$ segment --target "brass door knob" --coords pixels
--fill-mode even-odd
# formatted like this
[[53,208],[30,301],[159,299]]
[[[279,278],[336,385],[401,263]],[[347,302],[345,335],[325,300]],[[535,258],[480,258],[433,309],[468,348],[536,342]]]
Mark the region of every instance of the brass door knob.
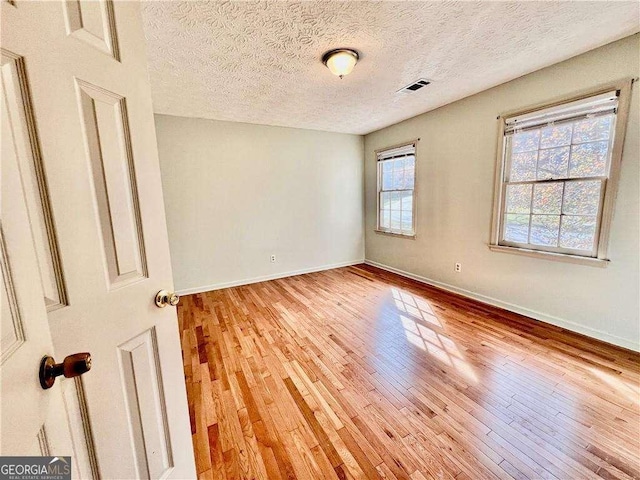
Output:
[[176,306],[179,302],[180,298],[177,294],[173,292],[169,292],[165,290],[160,290],[156,295],[155,299],[155,303],[159,308],[163,308],[168,305],[172,306]]
[[39,373],[40,384],[43,389],[49,389],[54,385],[56,377],[62,375],[66,378],[72,378],[83,374],[91,369],[92,361],[90,353],[76,353],[65,358],[62,363],[56,364],[54,358],[50,356],[44,356],[41,361]]

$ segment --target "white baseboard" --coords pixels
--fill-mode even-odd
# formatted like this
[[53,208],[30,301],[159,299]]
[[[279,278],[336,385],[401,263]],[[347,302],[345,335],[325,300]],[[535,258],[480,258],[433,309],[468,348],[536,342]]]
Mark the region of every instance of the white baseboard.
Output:
[[186,295],[199,293],[228,288],[256,283],[283,278],[287,277],[316,272],[364,263],[364,259],[350,261],[298,270],[251,278],[228,282],[220,283],[189,288],[175,291],[179,295]]
[[516,313],[581,334],[634,351],[640,351],[640,345],[624,338],[613,335],[563,319],[517,305],[441,282],[408,272],[373,261],[365,259],[364,263],[417,281],[422,283],[440,288],[447,291]]

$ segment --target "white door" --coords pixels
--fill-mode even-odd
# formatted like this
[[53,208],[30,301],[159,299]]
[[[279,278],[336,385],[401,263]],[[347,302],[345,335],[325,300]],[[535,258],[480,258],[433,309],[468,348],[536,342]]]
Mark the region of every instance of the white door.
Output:
[[[157,308],[153,300],[158,289],[173,289],[144,40],[138,3],[85,0],[54,1],[2,0],[1,34],[3,87],[2,160],[2,228],[5,247],[2,259],[4,290],[2,317],[2,438],[2,455],[33,454],[25,445],[46,437],[53,455],[73,455],[77,476],[100,478],[194,478],[195,470],[175,308]],[[92,370],[74,379],[59,378],[50,390],[40,390],[37,373],[41,356],[51,354],[58,361],[75,352],[91,352]]]
[[[28,131],[30,119],[26,117],[23,108],[25,101],[20,85],[24,64],[21,58],[6,55],[3,49],[0,89],[1,102],[0,225],[0,338],[0,373],[1,379],[0,402],[0,455],[49,455],[52,451],[69,452],[71,442],[61,392],[57,389],[47,392],[41,388],[38,379],[40,359],[53,351],[47,316],[33,236],[42,234],[39,212],[33,212],[33,206],[38,197],[38,185],[32,182],[35,178]],[[30,219],[35,213],[34,224],[35,230],[30,227]]]

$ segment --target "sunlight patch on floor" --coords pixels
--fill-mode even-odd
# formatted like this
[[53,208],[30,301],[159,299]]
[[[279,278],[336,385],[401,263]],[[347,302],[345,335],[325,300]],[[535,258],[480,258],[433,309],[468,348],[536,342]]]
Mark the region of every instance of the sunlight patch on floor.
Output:
[[443,325],[440,323],[428,302],[423,299],[402,291],[396,288],[391,288],[396,308],[402,312],[404,312],[440,327]]
[[427,301],[395,288],[391,288],[396,308],[400,311],[399,318],[402,324],[406,338],[408,342],[424,351],[444,364],[454,368],[468,380],[477,383],[478,379],[473,369],[466,360],[456,345],[451,339],[427,326],[424,322],[444,328]]
[[640,385],[628,383],[617,377],[617,375],[608,374],[593,367],[588,368],[592,374],[612,387],[616,394],[620,394],[630,401],[637,405],[640,405]]

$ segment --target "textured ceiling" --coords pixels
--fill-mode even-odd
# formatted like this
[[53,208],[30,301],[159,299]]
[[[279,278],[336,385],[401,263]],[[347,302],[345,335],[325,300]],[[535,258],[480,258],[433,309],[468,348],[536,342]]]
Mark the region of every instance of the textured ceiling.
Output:
[[[634,33],[640,30],[639,3],[634,2],[407,2],[323,1],[294,2],[150,1],[141,3],[147,40],[154,105],[156,113],[361,134],[367,133],[435,108]],[[361,59],[351,75],[339,80],[319,61],[324,51],[338,47],[351,47],[361,52]],[[433,81],[431,85],[411,95],[394,92],[422,76]]]

